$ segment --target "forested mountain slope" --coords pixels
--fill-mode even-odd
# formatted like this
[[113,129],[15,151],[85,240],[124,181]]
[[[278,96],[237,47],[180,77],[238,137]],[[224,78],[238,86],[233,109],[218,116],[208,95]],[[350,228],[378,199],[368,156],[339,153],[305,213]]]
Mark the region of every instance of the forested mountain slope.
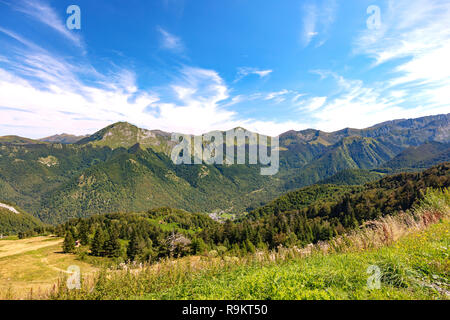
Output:
[[[371,170],[384,167],[384,173],[392,172],[405,165],[423,169],[439,162],[449,161],[448,144],[449,114],[416,119],[391,121],[364,130],[346,129],[331,133],[316,130],[290,131],[280,136],[280,170],[276,176],[260,176],[260,166],[250,165],[189,165],[175,166],[169,157],[172,145],[171,134],[156,130],[145,130],[123,122],[114,124],[73,144],[51,143],[11,136],[0,138],[0,198],[16,203],[45,222],[56,223],[70,218],[108,212],[142,210],[162,206],[169,206],[187,210],[208,213],[240,214],[258,207],[288,191],[317,183],[333,176],[342,184],[367,182],[379,175],[355,174],[360,170]],[[340,177],[334,176],[343,172]]]
[[5,236],[11,234],[15,234],[39,227],[43,227],[45,225],[36,218],[24,212],[13,205],[9,203],[0,202],[0,235]]
[[[256,248],[300,247],[320,241],[328,240],[363,225],[367,222],[412,209],[433,189],[432,193],[439,194],[448,203],[450,180],[450,163],[445,163],[418,173],[403,173],[385,177],[379,181],[356,187],[325,185],[310,186],[287,194],[235,221],[228,220],[224,223],[219,223],[202,214],[192,213],[170,208],[162,208],[139,213],[120,213],[97,215],[87,218],[74,219],[58,226],[55,231],[60,235],[69,234],[71,239],[81,239],[85,245],[89,245],[94,255],[144,261],[168,257],[180,257],[210,250],[237,255],[255,252]],[[127,245],[127,250],[120,246],[120,240]]]

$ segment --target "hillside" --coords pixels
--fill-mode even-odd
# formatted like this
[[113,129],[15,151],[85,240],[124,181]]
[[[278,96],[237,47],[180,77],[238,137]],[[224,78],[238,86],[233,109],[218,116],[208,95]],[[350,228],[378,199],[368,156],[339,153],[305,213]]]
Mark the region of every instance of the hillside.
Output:
[[244,195],[253,191],[269,179],[260,175],[257,167],[239,166],[226,167],[218,166],[175,166],[167,156],[156,153],[151,149],[143,150],[138,148],[119,153],[106,162],[87,169],[53,192],[46,194],[42,198],[42,207],[39,212],[39,217],[44,221],[53,222],[62,222],[70,218],[83,217],[98,213],[111,212],[127,212],[140,211],[155,207],[168,206],[193,211],[211,212],[231,206]]
[[77,174],[90,167],[98,163],[106,161],[116,153],[108,148],[77,147],[69,145],[53,144],[9,145],[0,145],[0,197],[5,200],[16,203],[25,210],[36,216],[40,210],[41,202],[41,198],[46,194],[51,194],[56,189],[66,183]]
[[450,188],[450,163],[445,163],[419,173],[403,173],[385,177],[378,181],[367,184],[362,188],[355,187],[355,189],[340,193],[336,197],[331,196],[320,199],[306,206],[302,203],[302,197],[297,196],[302,194],[305,190],[298,190],[285,195],[266,206],[253,211],[244,218],[243,223],[228,222],[219,226],[214,230],[205,231],[203,238],[208,244],[209,238],[221,243],[227,242],[231,246],[249,241],[256,247],[266,245],[270,248],[275,248],[281,245],[289,247],[295,244],[304,245],[309,243],[327,240],[346,231],[357,227],[369,220],[374,220],[387,215],[391,215],[397,212],[409,210],[422,199],[424,194],[428,188]]
[[382,178],[384,174],[379,172],[375,170],[369,171],[371,170],[351,169],[346,169],[339,172],[334,175],[319,182],[319,184],[323,184],[346,185],[362,185],[366,183],[378,180]]
[[346,193],[361,191],[363,187],[341,186],[327,184],[329,185],[314,185],[302,188],[296,191],[290,192],[251,212],[246,216],[242,218],[242,222],[248,219],[255,219],[264,216],[283,213],[284,212],[306,208],[316,203],[334,201],[343,197]]
[[445,161],[450,158],[450,143],[442,143],[433,141],[419,146],[413,146],[406,149],[392,159],[385,163],[382,167],[393,169],[397,171],[403,170],[420,169],[429,167]]
[[[365,251],[351,251],[344,253],[335,253],[325,257],[319,253],[306,258],[285,259],[281,256],[274,262],[233,262],[234,266],[229,264],[220,271],[212,266],[193,275],[185,277],[182,281],[168,287],[159,289],[147,288],[148,292],[143,298],[138,295],[128,296],[129,299],[152,299],[228,300],[345,300],[388,299],[392,300],[429,299],[449,299],[450,287],[448,275],[441,266],[446,265],[445,252],[438,248],[449,241],[450,222],[446,220],[425,231],[417,231],[395,243],[378,249]],[[380,270],[380,289],[370,290],[367,283],[374,271],[367,273],[372,265]],[[104,286],[126,285],[117,278]],[[94,297],[95,293],[86,297]]]
[[0,137],[0,144],[20,145],[39,144],[45,143],[43,142],[35,140],[17,136],[4,136]]
[[0,202],[0,235],[7,236],[5,235],[15,234],[39,227],[43,227],[45,225],[34,217],[11,205],[6,203]]
[[395,156],[401,150],[399,146],[390,145],[372,138],[366,138],[355,136],[344,138],[337,143],[327,148],[325,152],[301,168],[301,170],[288,170],[289,176],[285,183],[286,189],[292,189],[316,183],[343,170],[350,169],[371,169],[379,166]]
[[[448,241],[448,230],[450,171],[450,162],[418,173],[405,173],[387,176],[378,181],[361,186],[343,186],[321,185],[308,187],[292,192],[253,212],[239,221],[218,223],[207,216],[170,208],[162,208],[143,212],[96,215],[81,219],[73,219],[52,229],[58,236],[81,241],[82,247],[69,249],[63,242],[64,260],[78,259],[84,265],[93,265],[106,269],[91,278],[82,290],[67,291],[65,286],[51,292],[52,299],[108,299],[112,293],[115,298],[133,299],[138,296],[151,299],[216,297],[217,292],[233,299],[262,298],[269,294],[275,298],[347,298],[383,296],[389,294],[402,299],[406,293],[423,298],[444,297],[447,288],[445,271],[439,267],[446,258],[441,251],[431,251],[439,242]],[[375,263],[388,277],[380,279],[386,291],[366,292],[362,286],[368,276],[365,272],[355,278],[352,272],[360,272]],[[442,222],[425,232],[430,241],[429,245],[420,238],[407,236],[412,232],[423,232],[430,224]],[[136,268],[140,264],[134,263],[116,265],[127,260],[144,263],[131,278],[120,268]],[[280,285],[275,291],[266,289],[265,284],[275,274],[284,279],[275,281]],[[343,280],[330,270],[339,270],[353,279],[352,290],[346,289],[350,279]],[[229,288],[222,283],[232,281],[232,290],[207,289],[201,283]],[[335,286],[327,282],[308,290],[311,284],[333,278]],[[401,261],[401,269],[392,270],[392,257],[395,253],[396,265]],[[244,285],[249,282],[261,288],[256,292]],[[288,287],[294,283],[300,285],[301,290],[289,291]],[[48,249],[42,247],[34,256]],[[298,269],[305,276],[298,279]],[[416,254],[428,256],[426,260],[420,257]],[[295,272],[294,282],[289,280]],[[380,251],[382,246],[391,246]],[[13,259],[7,256],[5,261]],[[44,267],[48,269],[44,258]]]
[[240,165],[228,167],[224,166],[175,166],[165,154],[157,153],[150,149],[142,149],[139,144],[129,149],[121,148],[115,149],[85,145],[70,145],[51,144],[47,145],[4,145],[0,147],[0,195],[6,200],[15,202],[44,221],[55,223],[75,217],[109,212],[145,210],[149,208],[169,205],[192,211],[213,212],[236,206],[237,213],[250,205],[251,199],[257,199],[262,195],[269,199],[273,194],[266,195],[264,191],[255,193],[248,197],[246,195],[262,188],[271,178],[261,176],[257,166]]

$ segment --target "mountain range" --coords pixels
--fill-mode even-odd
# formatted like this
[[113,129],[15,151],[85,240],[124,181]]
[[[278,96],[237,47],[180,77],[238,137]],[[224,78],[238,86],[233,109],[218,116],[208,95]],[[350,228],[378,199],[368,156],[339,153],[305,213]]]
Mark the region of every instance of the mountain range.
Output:
[[125,122],[115,123],[93,134],[81,137],[64,134],[36,140],[13,136],[0,137],[0,199],[14,203],[46,223],[60,223],[72,218],[89,216],[98,213],[139,211],[157,207],[166,206],[197,212],[213,213],[217,216],[239,215],[253,210],[286,192],[317,183],[328,184],[359,184],[379,179],[386,173],[418,170],[450,160],[449,142],[450,138],[449,114],[385,122],[366,129],[346,129],[329,133],[317,130],[289,131],[280,135],[280,169],[278,175],[261,177],[258,165],[174,165],[170,158],[170,153],[174,144],[171,140],[171,133],[155,130],[142,129]]

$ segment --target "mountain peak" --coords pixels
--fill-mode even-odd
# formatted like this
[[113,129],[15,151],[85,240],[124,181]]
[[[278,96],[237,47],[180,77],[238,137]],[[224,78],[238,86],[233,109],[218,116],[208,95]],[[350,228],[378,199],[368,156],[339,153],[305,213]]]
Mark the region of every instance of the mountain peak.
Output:
[[65,133],[61,134],[58,134],[51,136],[39,139],[39,141],[53,143],[69,144],[73,144],[83,139],[84,138],[88,137],[88,135],[78,136]]
[[121,128],[125,129],[130,128],[138,128],[138,127],[128,122],[124,121],[120,121],[118,122],[111,124],[113,125],[108,126],[105,128],[104,129]]
[[151,148],[157,152],[162,152],[167,154],[171,149],[171,135],[165,132],[158,130],[153,131],[140,128],[128,122],[116,122],[85,138],[76,143],[82,145],[90,144],[96,146],[105,146],[114,149],[122,147],[128,149],[138,144],[139,144],[141,148]]

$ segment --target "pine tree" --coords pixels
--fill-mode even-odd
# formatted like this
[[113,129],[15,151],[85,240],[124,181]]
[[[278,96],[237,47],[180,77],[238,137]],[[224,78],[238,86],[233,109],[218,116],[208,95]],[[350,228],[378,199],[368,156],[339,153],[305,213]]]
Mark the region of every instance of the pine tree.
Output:
[[194,238],[191,243],[191,250],[192,254],[199,254],[203,253],[206,249],[206,246],[202,238]]
[[134,231],[132,234],[130,241],[127,248],[127,256],[131,261],[135,261],[143,252],[144,247],[143,242],[144,242],[142,238]]
[[119,257],[121,254],[121,246],[116,232],[112,231],[109,235],[109,238],[105,241],[103,249],[105,255],[109,257]]
[[63,244],[63,249],[64,253],[72,253],[75,249],[75,241],[71,231],[68,231],[65,236],[65,238]]
[[82,223],[80,227],[79,237],[82,245],[89,245],[89,235],[88,228],[86,224],[87,223]]
[[98,228],[95,233],[91,246],[91,251],[92,255],[97,256],[103,256],[104,254],[103,250],[105,239],[103,231],[102,232],[101,228]]
[[256,249],[252,242],[248,239],[245,241],[245,245],[247,252],[254,253],[256,252]]

